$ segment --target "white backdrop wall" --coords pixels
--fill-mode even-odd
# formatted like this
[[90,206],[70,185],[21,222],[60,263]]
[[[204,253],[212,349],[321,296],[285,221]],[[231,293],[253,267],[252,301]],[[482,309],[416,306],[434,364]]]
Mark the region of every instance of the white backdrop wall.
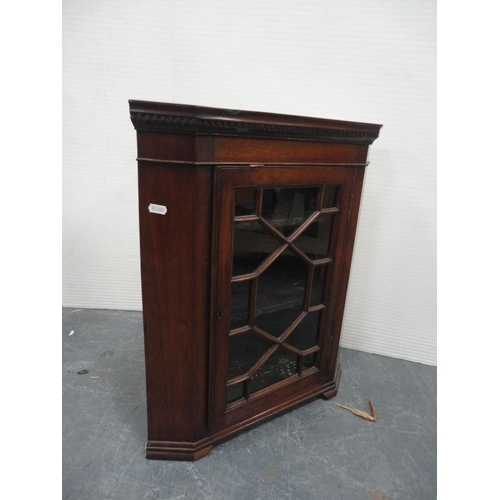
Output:
[[247,1],[133,0],[63,0],[63,306],[76,307],[141,310],[135,132],[128,116],[128,98],[292,114],[384,124],[379,138],[371,147],[362,203],[341,343],[345,347],[436,365],[436,1],[378,0]]

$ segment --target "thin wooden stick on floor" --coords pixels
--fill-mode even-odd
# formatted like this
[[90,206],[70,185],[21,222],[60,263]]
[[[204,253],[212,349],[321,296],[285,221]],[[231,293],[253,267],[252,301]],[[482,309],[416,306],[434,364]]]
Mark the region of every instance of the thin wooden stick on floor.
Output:
[[377,422],[377,416],[374,407],[372,399],[370,399],[369,403],[371,411],[371,415],[367,414],[367,413],[359,410],[350,408],[341,404],[335,402],[336,405],[350,411],[354,414],[361,417],[373,422]]

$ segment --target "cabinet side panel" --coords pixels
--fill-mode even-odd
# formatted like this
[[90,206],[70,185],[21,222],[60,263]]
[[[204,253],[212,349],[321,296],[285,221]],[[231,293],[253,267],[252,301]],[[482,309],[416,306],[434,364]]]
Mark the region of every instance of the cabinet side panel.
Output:
[[354,244],[361,199],[365,167],[356,167],[353,173],[354,176],[351,196],[352,198],[345,242],[341,266],[338,295],[335,308],[333,323],[333,329],[332,350],[331,355],[328,361],[328,372],[330,376],[334,375],[336,367],[341,332],[349,279],[350,271],[353,255]]
[[196,161],[196,139],[194,136],[182,135],[171,135],[155,132],[137,131],[138,154],[138,158],[142,158],[162,160],[183,161]]
[[[141,250],[141,264],[147,391],[148,423],[148,441],[192,441],[195,430],[201,420],[206,420],[206,405],[200,395],[205,389],[206,356],[201,355],[206,349],[207,334],[205,325],[208,308],[209,258],[209,228],[204,227],[206,219],[210,217],[210,183],[205,181],[207,175],[199,176],[199,169],[176,165],[161,165],[150,162],[139,161],[139,207]],[[151,213],[148,208],[151,203],[167,207],[167,214]],[[199,207],[198,218],[192,211],[195,206]]]
[[137,131],[138,151],[138,159],[152,159],[165,161],[206,162],[210,162],[213,160],[214,138],[207,136],[164,134],[156,132],[146,131]]

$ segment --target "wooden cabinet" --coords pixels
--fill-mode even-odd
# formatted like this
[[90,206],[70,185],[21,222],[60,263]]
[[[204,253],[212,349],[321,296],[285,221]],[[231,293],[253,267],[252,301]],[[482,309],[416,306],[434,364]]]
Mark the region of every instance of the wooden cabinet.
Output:
[[148,415],[147,459],[197,460],[208,453],[214,444],[297,405],[319,396],[330,398],[337,393],[341,365],[336,361],[368,147],[378,137],[380,125],[130,100],[130,115],[137,133],[141,262]]

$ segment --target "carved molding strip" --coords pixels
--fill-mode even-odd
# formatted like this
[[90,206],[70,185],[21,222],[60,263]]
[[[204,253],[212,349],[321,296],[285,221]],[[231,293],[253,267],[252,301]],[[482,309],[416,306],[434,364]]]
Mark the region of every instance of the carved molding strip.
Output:
[[162,113],[130,111],[130,116],[135,128],[141,130],[159,131],[182,134],[212,135],[291,139],[328,142],[336,142],[362,144],[371,144],[378,136],[378,131],[358,130],[349,130],[341,128],[328,128],[288,125],[246,121],[239,121],[178,115]]

